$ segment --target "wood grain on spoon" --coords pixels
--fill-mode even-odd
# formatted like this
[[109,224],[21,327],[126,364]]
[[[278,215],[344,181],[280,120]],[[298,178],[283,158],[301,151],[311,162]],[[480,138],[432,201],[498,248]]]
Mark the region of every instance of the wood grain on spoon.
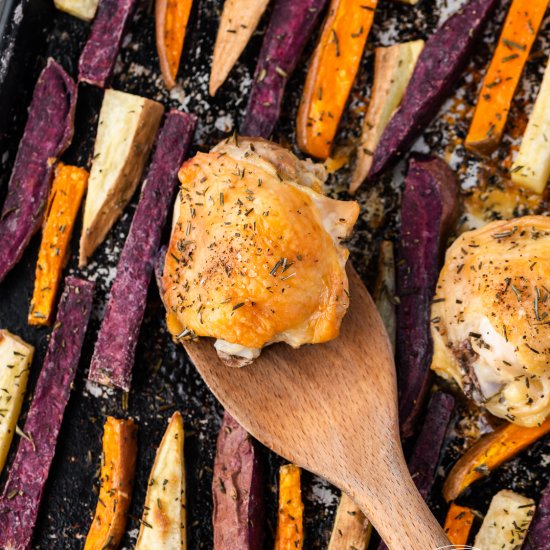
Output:
[[432,550],[449,544],[441,528],[418,493],[410,476],[401,449],[398,426],[396,381],[393,357],[387,335],[372,299],[355,271],[349,269],[351,306],[343,322],[340,337],[326,344],[309,346],[296,350],[286,345],[276,345],[264,350],[260,358],[247,368],[235,369],[224,366],[217,357],[211,340],[203,339],[196,343],[185,342],[186,349],[208,386],[233,417],[256,438],[281,456],[326,479],[344,491],[359,505],[392,550]]

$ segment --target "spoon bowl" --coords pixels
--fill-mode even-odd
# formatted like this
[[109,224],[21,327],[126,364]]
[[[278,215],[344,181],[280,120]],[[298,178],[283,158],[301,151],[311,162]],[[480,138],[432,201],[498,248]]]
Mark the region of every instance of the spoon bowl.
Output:
[[384,326],[370,295],[355,271],[349,268],[351,304],[342,324],[340,336],[331,342],[294,349],[287,345],[279,344],[266,348],[252,365],[238,369],[222,365],[210,340],[204,339],[197,342],[185,342],[186,350],[210,389],[234,418],[259,441],[286,459],[324,478],[345,492],[359,505],[391,550],[435,550],[450,543],[416,489],[406,466],[399,439],[396,378],[392,351]]

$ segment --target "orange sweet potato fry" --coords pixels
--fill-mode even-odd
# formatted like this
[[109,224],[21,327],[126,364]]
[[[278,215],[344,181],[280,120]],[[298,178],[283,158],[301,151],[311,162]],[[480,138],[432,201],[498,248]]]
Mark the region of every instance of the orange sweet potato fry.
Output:
[[297,119],[297,139],[300,149],[306,153],[321,159],[326,159],[329,155],[332,144],[353,83],[357,73],[374,16],[377,0],[366,0],[362,2],[351,0],[332,0],[319,42],[313,55],[309,68]]
[[176,77],[180,62],[187,25],[192,5],[192,0],[156,0],[156,42],[159,58],[161,70],[165,83],[168,89],[175,87],[176,83]]
[[124,533],[132,493],[137,451],[137,426],[133,420],[118,419],[108,416],[104,427],[103,444],[103,458],[101,472],[101,485],[95,515],[86,540],[84,550],[113,550],[117,548]]
[[460,506],[454,503],[451,503],[445,520],[444,531],[448,538],[450,543],[456,546],[461,546],[467,543],[469,535],[474,519],[474,512],[469,508]]
[[443,495],[448,502],[455,499],[469,486],[475,481],[488,474],[504,462],[512,458],[524,449],[546,434],[550,432],[550,417],[539,426],[527,428],[514,424],[506,424],[489,434],[485,435],[470,448],[457,462],[453,467],[446,480],[443,489]]
[[301,496],[301,487],[300,482],[301,474],[301,470],[298,466],[291,464],[280,467],[278,521],[276,535],[275,550],[302,550],[304,541],[303,524],[303,504]]
[[501,141],[513,97],[548,4],[548,0],[513,0],[505,21],[501,34],[490,65],[484,78],[469,131],[465,143],[466,148],[480,155],[487,155],[493,152]]
[[28,319],[29,325],[47,325],[51,322],[57,293],[63,269],[67,258],[72,231],[88,181],[88,172],[80,167],[64,165],[59,163],[50,193],[36,269],[35,284]]

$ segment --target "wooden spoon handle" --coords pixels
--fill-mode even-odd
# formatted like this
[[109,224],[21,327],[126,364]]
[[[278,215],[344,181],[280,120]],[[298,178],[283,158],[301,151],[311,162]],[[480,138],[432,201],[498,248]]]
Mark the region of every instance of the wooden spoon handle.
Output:
[[372,485],[360,487],[352,497],[372,523],[390,550],[434,550],[445,547],[450,544],[443,530],[433,515],[414,484],[404,460],[399,457],[400,453],[393,456],[384,467],[387,476],[381,471],[376,472],[381,476],[365,476],[373,481]]

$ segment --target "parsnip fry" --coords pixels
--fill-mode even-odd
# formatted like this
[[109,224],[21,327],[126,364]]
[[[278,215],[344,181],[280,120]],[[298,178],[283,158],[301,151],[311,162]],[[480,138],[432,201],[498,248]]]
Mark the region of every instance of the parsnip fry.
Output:
[[225,0],[215,44],[210,75],[209,92],[211,96],[215,95],[218,89],[223,83],[248,43],[258,24],[270,0]]
[[128,510],[131,498],[137,451],[137,426],[133,420],[117,419],[109,416],[105,422],[103,440],[103,455],[100,481],[101,485],[95,515],[85,543],[84,550],[116,550],[125,531]]
[[181,414],[177,411],[172,417],[157,451],[155,461],[151,470],[139,534],[135,550],[185,550],[187,546],[186,539],[186,483],[184,457],[184,428]]
[[449,539],[450,543],[457,546],[465,545],[467,543],[470,531],[475,517],[473,511],[469,508],[458,505],[454,503],[451,503],[446,518],[444,528],[445,533]]
[[0,473],[2,472],[15,430],[26,388],[28,375],[34,352],[34,347],[28,344],[14,334],[2,329],[0,333],[0,386],[1,390],[0,395]]
[[371,167],[373,154],[385,128],[401,101],[421,51],[424,46],[424,40],[418,40],[385,47],[379,47],[375,49],[374,81],[367,111],[363,124],[361,140],[357,150],[356,164],[350,184],[350,193],[355,192],[367,177]]
[[504,462],[512,458],[524,449],[546,434],[550,432],[550,419],[548,419],[540,426],[528,428],[513,424],[503,425],[493,432],[484,436],[469,449],[457,462],[453,467],[446,480],[443,489],[443,495],[447,501],[454,500],[469,486],[475,481],[488,474]]
[[351,549],[362,550],[366,549],[370,540],[372,531],[372,526],[368,520],[363,514],[358,506],[346,495],[342,494],[338,507],[330,540],[328,550],[349,550]]
[[473,118],[465,143],[466,148],[481,155],[487,155],[493,152],[501,141],[513,97],[539,28],[548,5],[548,0],[513,0],[508,13],[490,65],[484,78],[477,102]]
[[381,241],[379,253],[378,272],[373,295],[374,300],[388,334],[392,347],[395,353],[396,325],[396,292],[395,269],[394,247],[392,241]]
[[533,500],[508,490],[503,490],[494,495],[482,525],[475,539],[474,546],[483,550],[517,550],[521,548],[525,540],[526,534],[535,512],[535,504]]
[[550,144],[548,140],[550,133],[550,59],[546,66],[544,77],[525,131],[517,158],[510,171],[512,181],[517,185],[531,189],[539,194],[545,190],[550,174]]
[[56,8],[85,21],[90,21],[94,18],[99,2],[99,0],[53,0]]
[[82,168],[64,165],[60,163],[57,168],[55,177],[50,194],[36,268],[35,283],[28,320],[30,325],[49,325],[52,319],[55,299],[57,295],[63,268],[66,262],[73,228],[88,181],[88,172]]
[[301,488],[300,484],[301,470],[298,466],[291,464],[280,467],[279,486],[279,496],[278,519],[275,546],[275,550],[302,550],[304,541],[303,524],[303,504],[301,496]]
[[135,95],[109,89],[105,93],[100,112],[92,166],[89,181],[89,187],[85,203],[82,232],[80,242],[80,254],[79,263],[81,267],[85,266],[89,258],[102,242],[136,190],[161,120],[164,109],[160,103]]
[[297,118],[297,139],[300,149],[308,154],[321,159],[326,159],[329,155],[332,144],[353,83],[357,73],[374,16],[378,0],[366,0],[359,2],[352,0],[332,0],[319,42],[311,60]]
[[184,43],[187,25],[192,5],[192,0],[156,0],[156,41],[161,70],[167,89],[175,88],[176,82],[176,78],[179,66]]

